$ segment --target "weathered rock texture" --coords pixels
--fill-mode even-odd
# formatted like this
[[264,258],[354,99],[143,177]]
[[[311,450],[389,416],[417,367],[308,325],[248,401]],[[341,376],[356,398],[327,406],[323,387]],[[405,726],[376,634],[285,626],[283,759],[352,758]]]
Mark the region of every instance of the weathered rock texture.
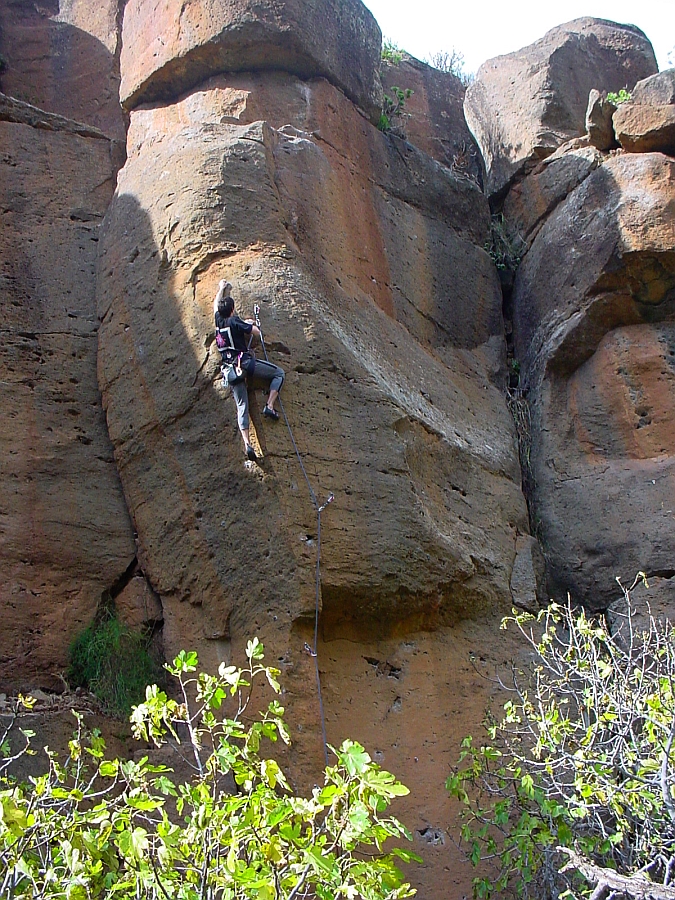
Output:
[[284,401],[311,480],[320,498],[331,489],[337,497],[323,523],[322,580],[323,620],[327,634],[406,630],[446,623],[511,600],[509,585],[518,532],[528,530],[512,424],[501,393],[490,381],[502,365],[501,299],[495,272],[483,248],[489,218],[486,201],[477,188],[410,146],[378,133],[329,82],[276,75],[220,76],[173,105],[132,112],[127,159],[106,223],[99,276],[99,375],[116,459],[138,532],[140,560],[163,601],[166,631],[175,616],[189,617],[203,638],[240,637],[257,629],[278,639],[314,609],[315,515],[285,428],[260,421],[259,400],[253,403],[253,421],[263,460],[262,468],[245,468],[231,401],[215,382],[218,360],[212,340],[212,299],[219,277],[232,281],[243,312],[259,301],[275,359],[288,370]]
[[[358,1],[127,2],[120,50],[118,4],[73,1],[38,7],[11,0],[0,10],[1,51],[8,61],[0,100],[3,322],[0,517],[2,684],[57,684],[69,641],[111,597],[123,622],[159,632],[167,654],[195,647],[206,667],[240,658],[241,642],[258,633],[283,672],[296,740],[289,760],[296,783],[314,784],[322,759],[314,661],[302,648],[313,642],[317,517],[288,431],[261,417],[262,396],[252,393],[252,433],[261,464],[245,463],[232,400],[220,382],[211,303],[220,277],[230,280],[244,316],[259,302],[270,355],[288,371],[282,397],[307,477],[321,504],[332,491],[336,499],[322,514],[320,662],[329,741],[360,739],[413,789],[405,817],[427,862],[416,879],[425,898],[461,897],[469,888],[445,829],[453,814],[441,786],[462,737],[481,721],[487,690],[474,671],[516,658],[519,650],[496,632],[496,622],[512,602],[533,610],[545,595],[541,547],[529,530],[513,420],[505,402],[506,361],[502,295],[494,266],[484,250],[491,216],[460,107],[463,88],[456,79],[409,58],[384,70],[385,88],[412,88],[404,123],[409,142],[372,127],[380,108],[380,30]],[[616,576],[648,571],[665,615],[672,609],[675,453],[675,161],[659,153],[608,152],[608,135],[584,137],[589,90],[618,90],[656,71],[645,35],[631,27],[584,18],[554,30],[530,48],[486,63],[466,98],[466,113],[486,156],[488,192],[525,243],[512,299],[514,351],[531,404],[530,430],[521,435],[532,518],[545,553],[549,587],[602,609],[617,599]],[[672,108],[672,77],[666,73],[636,85],[633,108]],[[114,147],[126,123],[114,94],[121,51],[123,101],[131,111],[126,161],[113,197]]]
[[[669,573],[669,577],[656,576],[648,578],[647,587],[641,579],[630,594],[631,599],[630,608],[630,628],[628,618],[628,606],[624,595],[613,603],[607,610],[608,621],[613,633],[624,638],[627,643],[631,640],[631,628],[634,633],[650,630],[650,618],[661,626],[667,621],[675,625],[675,578]],[[626,586],[630,587],[630,579],[625,581]]]
[[614,116],[614,125],[618,141],[624,149],[630,152],[662,152],[675,156],[675,106],[656,106],[627,103],[621,105]]
[[632,92],[632,102],[642,104],[650,104],[659,106],[675,104],[675,68],[671,68],[637,82]]
[[393,87],[413,91],[406,100],[400,122],[394,121],[394,126],[400,127],[409,141],[430,156],[450,168],[457,174],[467,176],[480,183],[482,178],[482,160],[478,148],[465,120],[463,108],[463,102],[466,89],[461,80],[454,74],[442,71],[403,53],[400,62],[383,61],[381,72],[382,85],[386,95],[391,96]]
[[589,98],[585,121],[586,129],[591,145],[602,151],[608,151],[617,145],[612,122],[612,117],[617,107],[596,89],[592,89],[589,94]]
[[160,5],[152,0],[131,0],[125,7],[123,36],[121,98],[127,109],[149,101],[171,99],[216,73],[227,71],[281,70],[304,77],[323,76],[342,90],[376,121],[380,114],[381,90],[378,75],[380,63],[381,32],[373,16],[359,0],[325,0],[308,3],[303,0],[229,0],[225,4],[219,0],[165,0]]
[[595,608],[607,606],[615,595],[614,575],[630,578],[640,569],[654,574],[671,570],[675,529],[672,508],[675,469],[673,417],[675,406],[675,214],[675,162],[660,154],[621,155],[605,160],[549,217],[537,235],[518,272],[514,293],[516,352],[529,379],[533,436],[532,467],[538,528],[546,552],[552,591],[567,591]]
[[510,227],[527,242],[531,242],[546,219],[564,199],[596,169],[602,160],[602,154],[582,139],[576,139],[565,144],[535,167],[531,173],[512,186],[504,201],[503,214]]
[[590,90],[617,91],[655,73],[657,67],[651,43],[638,28],[597,19],[581,18],[553,29],[537,42],[519,51],[490,60],[479,68],[475,81],[467,90],[465,101],[466,119],[482,151],[487,171],[487,191],[489,195],[503,195],[511,182],[539,160],[549,155],[564,142],[585,133],[585,115]]
[[0,435],[3,476],[0,482],[0,611],[3,639],[0,654],[0,676],[4,689],[39,679],[43,685],[62,686],[58,675],[66,669],[68,644],[93,616],[103,592],[111,588],[133,559],[136,550],[103,416],[96,374],[97,330],[94,289],[98,228],[114,189],[110,140],[81,135],[81,126],[25,108],[28,120],[57,121],[58,132],[19,122],[22,104],[10,104],[14,121],[0,121],[2,147],[0,189],[3,226],[0,235],[0,286],[3,310],[0,361],[0,394],[3,413]]
[[636,85],[631,101],[621,105],[614,115],[613,123],[617,138],[624,149],[631,152],[661,152],[675,156],[675,69],[671,69],[640,82]]
[[21,0],[6,0],[0,6],[0,50],[4,63],[0,78],[0,87],[3,92],[47,111],[98,128],[123,148],[125,140],[125,121],[119,102],[119,65],[120,3],[116,0],[48,0],[39,4]]

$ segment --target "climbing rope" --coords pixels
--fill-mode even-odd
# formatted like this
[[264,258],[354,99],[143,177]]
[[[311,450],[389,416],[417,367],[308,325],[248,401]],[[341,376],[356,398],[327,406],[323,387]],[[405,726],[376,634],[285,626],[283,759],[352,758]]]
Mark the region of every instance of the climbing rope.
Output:
[[[320,598],[321,529],[321,514],[334,499],[334,494],[330,493],[324,503],[320,505],[312,486],[295,440],[293,432],[280,395],[278,402],[301,470],[307,485],[311,501],[316,511],[317,519],[317,551],[315,575],[315,613],[313,647],[310,647],[306,642],[304,650],[314,659],[317,687],[325,765],[328,766],[328,750],[325,719],[320,674],[318,660],[318,633]],[[260,319],[260,308],[257,303],[254,307],[255,322],[260,332],[261,345],[266,361],[270,362],[267,351]]]

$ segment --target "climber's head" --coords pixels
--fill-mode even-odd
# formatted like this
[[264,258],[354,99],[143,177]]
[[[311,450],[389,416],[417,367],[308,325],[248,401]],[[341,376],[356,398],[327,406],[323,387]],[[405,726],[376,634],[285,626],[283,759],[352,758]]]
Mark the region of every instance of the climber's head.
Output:
[[218,311],[220,315],[226,318],[230,317],[232,315],[234,308],[234,299],[230,296],[231,286],[229,283],[225,287],[223,295],[218,302]]

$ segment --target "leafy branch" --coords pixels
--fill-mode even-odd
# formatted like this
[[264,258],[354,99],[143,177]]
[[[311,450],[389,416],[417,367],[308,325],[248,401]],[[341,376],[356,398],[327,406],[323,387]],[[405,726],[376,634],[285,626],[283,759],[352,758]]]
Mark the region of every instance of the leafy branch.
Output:
[[119,900],[296,900],[303,898],[363,900],[398,900],[415,894],[398,868],[398,862],[420,861],[416,855],[398,847],[383,851],[388,839],[411,839],[407,828],[385,812],[392,800],[409,792],[406,787],[374,763],[361,745],[348,739],[332,751],[336,762],[326,768],[322,786],[316,786],[308,797],[296,796],[278,762],[268,754],[260,755],[263,744],[291,741],[277,697],[247,726],[253,684],[262,681],[278,696],[278,670],[264,664],[263,646],[256,638],[248,643],[244,668],[221,665],[216,676],[197,671],[198,659],[195,653],[182,652],[167,669],[177,683],[174,699],[154,685],[147,687],[145,702],[135,708],[131,718],[134,735],[160,746],[171,744],[193,768],[193,778],[176,784],[165,765],[152,765],[147,755],[138,761],[105,758],[105,745],[99,733],[86,731],[81,714],[74,712],[78,725],[65,762],[49,751],[49,771],[25,785],[4,774],[0,777],[0,893],[1,897],[82,900],[94,897]]
[[[473,884],[478,897],[490,897],[494,892],[553,898],[565,892],[590,896],[592,884],[604,886],[597,896],[610,897],[624,892],[641,898],[645,881],[664,887],[659,895],[656,886],[650,896],[668,897],[675,877],[675,759],[675,638],[671,624],[658,623],[650,615],[645,629],[636,627],[630,592],[644,576],[642,572],[630,587],[622,586],[626,608],[620,626],[611,631],[606,622],[572,606],[552,604],[537,617],[519,613],[504,622],[518,629],[535,661],[530,671],[512,670],[507,689],[512,697],[503,704],[501,716],[486,719],[487,743],[477,747],[470,736],[465,739],[457,766],[446,785],[464,808],[461,837],[472,863],[484,868]],[[618,876],[613,882],[601,873],[606,868]]]

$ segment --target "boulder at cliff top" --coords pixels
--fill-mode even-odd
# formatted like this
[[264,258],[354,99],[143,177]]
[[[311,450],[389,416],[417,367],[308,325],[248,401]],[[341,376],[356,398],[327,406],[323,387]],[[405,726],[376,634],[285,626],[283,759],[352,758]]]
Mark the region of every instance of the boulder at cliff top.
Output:
[[658,106],[675,104],[675,68],[671,68],[638,82],[632,92],[631,102],[642,104],[650,104]]
[[630,152],[661,152],[675,156],[675,69],[671,69],[639,82],[636,86],[630,101],[622,104],[614,114],[613,123],[617,138],[624,149]]
[[643,33],[635,27],[591,18],[581,18],[551,30],[539,41],[516,52],[487,61],[479,69],[475,81],[467,90],[465,101],[466,120],[482,151],[487,171],[487,191],[489,195],[502,195],[515,177],[568,140],[585,133],[585,115],[590,90],[617,91],[657,72],[657,66],[652,46]]
[[252,395],[252,423],[262,465],[246,466],[231,399],[221,387],[213,335],[212,300],[220,277],[232,281],[239,311],[247,316],[259,301],[272,358],[287,370],[283,399],[309,478],[321,500],[332,490],[337,498],[322,518],[322,621],[327,634],[374,629],[381,634],[449,621],[509,602],[517,533],[528,529],[512,423],[501,392],[489,380],[503,363],[501,300],[496,274],[483,248],[490,216],[483,193],[410,146],[380,133],[326,80],[306,81],[277,74],[221,76],[170,107],[132,112],[127,159],[106,224],[99,278],[99,373],[116,459],[138,532],[139,559],[163,601],[166,646],[186,637],[176,620],[212,639],[262,632],[278,646],[288,640],[293,623],[314,615],[316,517],[286,429],[261,418],[261,395]]
[[659,106],[631,103],[623,103],[613,117],[614,128],[617,138],[623,149],[632,152],[661,152],[675,156],[675,105]]
[[94,285],[99,226],[113,191],[110,140],[82,135],[82,126],[44,113],[38,119],[60,129],[56,132],[18,122],[22,109],[31,123],[40,112],[24,103],[11,105],[12,122],[0,121],[0,202],[4,213],[0,238],[0,283],[2,290],[2,341],[0,345],[0,456],[3,462],[0,483],[0,677],[4,689],[37,685],[62,689],[60,675],[67,669],[68,647],[78,632],[91,622],[103,593],[110,590],[134,559],[135,545],[101,405],[96,368],[98,319],[96,315]]
[[174,99],[211,75],[226,71],[282,70],[304,77],[323,76],[342,90],[376,122],[381,108],[381,88],[379,79],[381,32],[370,11],[358,0],[324,0],[307,4],[304,0],[199,0],[165,0],[159,5],[153,0],[129,0],[124,12],[120,98],[128,110],[149,101]]
[[0,88],[4,93],[66,118],[97,127],[116,142],[122,152],[126,135],[124,115],[119,104],[119,0],[67,0],[45,0],[39,3],[28,3],[21,0],[9,0],[0,4],[0,53],[3,63],[0,79]]
[[514,292],[516,354],[529,387],[532,413],[532,446],[533,506],[548,563],[551,591],[562,598],[568,593],[593,608],[604,608],[616,597],[615,575],[630,579],[641,569],[649,574],[671,570],[675,525],[672,510],[675,470],[675,218],[672,200],[675,189],[675,162],[660,154],[623,154],[606,160],[553,212],[538,233],[517,274]]

